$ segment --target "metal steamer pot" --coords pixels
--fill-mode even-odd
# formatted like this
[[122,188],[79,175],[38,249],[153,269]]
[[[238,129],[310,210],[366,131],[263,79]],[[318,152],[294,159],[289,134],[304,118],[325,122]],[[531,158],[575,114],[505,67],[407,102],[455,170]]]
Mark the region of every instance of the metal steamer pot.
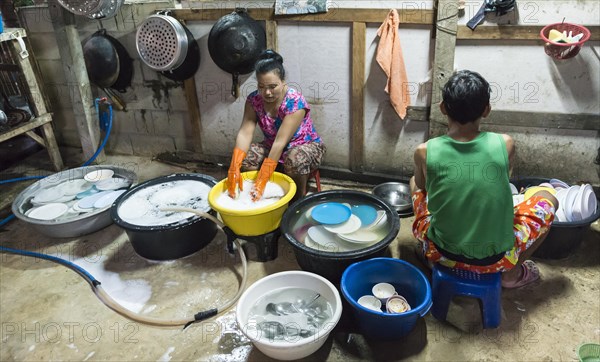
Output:
[[266,34],[264,29],[259,23],[249,16],[245,9],[236,9],[235,11],[220,18],[213,26],[209,34],[208,43],[208,47],[209,53],[212,59],[218,67],[227,72],[232,74],[232,95],[237,99],[239,92],[239,75],[251,73],[259,56],[266,48]]
[[139,55],[144,64],[157,71],[169,79],[177,81],[182,81],[194,76],[199,66],[201,57],[199,47],[192,33],[183,24],[173,17],[169,15],[169,11],[152,15],[143,21],[136,33],[136,47]]
[[66,9],[75,14],[85,16],[91,19],[106,19],[114,17],[124,2],[124,0],[58,0],[58,3]]

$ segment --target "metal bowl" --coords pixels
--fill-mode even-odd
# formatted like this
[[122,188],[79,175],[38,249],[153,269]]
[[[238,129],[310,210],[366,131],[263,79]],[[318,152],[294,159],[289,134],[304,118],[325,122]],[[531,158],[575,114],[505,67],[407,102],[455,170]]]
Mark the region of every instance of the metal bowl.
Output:
[[397,182],[388,182],[377,185],[373,188],[372,193],[383,200],[394,209],[398,212],[406,211],[412,207],[410,188],[408,184]]
[[101,169],[110,169],[114,171],[114,177],[119,177],[127,179],[131,182],[130,188],[134,186],[137,182],[137,176],[135,172],[124,168],[111,165],[101,165],[99,166],[87,166],[63,171],[46,177],[36,182],[25,189],[17,196],[12,205],[12,211],[16,217],[22,220],[29,225],[42,234],[50,237],[59,238],[75,237],[92,233],[105,227],[111,224],[112,220],[110,214],[110,206],[87,213],[65,220],[42,220],[31,218],[24,213],[32,207],[31,201],[39,190],[50,186],[59,184],[70,179],[80,179],[90,172]]

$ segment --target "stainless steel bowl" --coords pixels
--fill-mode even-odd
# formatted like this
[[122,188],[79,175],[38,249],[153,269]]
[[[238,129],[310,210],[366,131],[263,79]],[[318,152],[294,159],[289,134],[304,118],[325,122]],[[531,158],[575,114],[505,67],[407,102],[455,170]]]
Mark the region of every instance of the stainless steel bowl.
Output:
[[406,211],[412,207],[411,195],[409,185],[404,183],[396,182],[388,182],[377,185],[373,188],[372,193],[383,200],[394,209],[398,212]]
[[110,169],[114,171],[114,177],[119,177],[127,179],[131,182],[130,188],[134,186],[137,182],[137,174],[131,170],[111,165],[101,165],[99,166],[88,166],[67,170],[51,175],[40,180],[31,185],[24,190],[17,196],[12,205],[12,211],[16,217],[22,220],[42,234],[51,237],[58,238],[75,237],[91,233],[101,229],[111,224],[112,220],[110,214],[110,206],[77,216],[67,220],[50,220],[48,221],[31,218],[24,213],[32,207],[31,201],[39,190],[50,186],[59,184],[69,179],[78,179],[83,178],[85,174],[100,169]]

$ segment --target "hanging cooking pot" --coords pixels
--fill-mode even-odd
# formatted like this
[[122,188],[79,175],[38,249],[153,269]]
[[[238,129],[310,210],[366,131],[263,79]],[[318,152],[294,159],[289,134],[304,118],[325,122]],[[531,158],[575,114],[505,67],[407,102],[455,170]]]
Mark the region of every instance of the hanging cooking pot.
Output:
[[266,34],[264,28],[256,21],[248,15],[246,9],[238,8],[233,12],[220,18],[213,26],[209,34],[208,43],[208,48],[210,56],[218,67],[227,72],[232,74],[233,83],[232,88],[232,95],[237,98],[239,90],[238,78],[240,74],[248,74],[254,70],[254,66],[259,56],[266,48]]
[[142,22],[136,33],[136,47],[139,55],[144,64],[166,76],[167,78],[178,81],[182,81],[191,77],[195,74],[199,66],[200,60],[200,52],[199,47],[192,33],[168,12],[164,12],[164,14],[159,13],[150,16]]
[[122,5],[125,0],[58,0],[58,3],[66,9],[75,14],[85,16],[92,19],[105,19],[114,17]]

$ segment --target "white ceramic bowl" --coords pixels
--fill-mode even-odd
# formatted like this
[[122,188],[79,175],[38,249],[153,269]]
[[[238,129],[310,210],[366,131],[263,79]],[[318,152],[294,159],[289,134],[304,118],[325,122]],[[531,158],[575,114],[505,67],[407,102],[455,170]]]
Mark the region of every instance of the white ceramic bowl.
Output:
[[[326,279],[316,274],[303,271],[286,271],[266,276],[253,284],[241,295],[236,308],[236,319],[239,328],[253,343],[261,352],[270,357],[281,360],[293,360],[303,358],[317,351],[326,341],[330,333],[339,321],[342,311],[341,299],[339,293],[333,284]],[[247,323],[250,311],[257,301],[266,294],[282,288],[300,288],[309,289],[319,294],[330,302],[333,310],[333,314],[330,320],[312,336],[305,338],[294,338],[290,340],[270,340],[263,335],[253,332],[253,328]]]

